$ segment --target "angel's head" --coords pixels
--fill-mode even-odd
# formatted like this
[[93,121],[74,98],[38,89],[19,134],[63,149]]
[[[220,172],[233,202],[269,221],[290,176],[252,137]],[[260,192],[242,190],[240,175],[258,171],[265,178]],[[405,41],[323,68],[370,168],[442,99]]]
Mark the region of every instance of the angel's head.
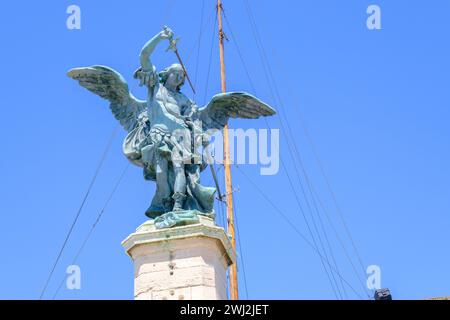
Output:
[[160,72],[159,71],[160,82],[164,84],[166,87],[173,88],[179,91],[183,85],[185,81],[185,74],[183,69],[181,65],[179,64],[173,64]]

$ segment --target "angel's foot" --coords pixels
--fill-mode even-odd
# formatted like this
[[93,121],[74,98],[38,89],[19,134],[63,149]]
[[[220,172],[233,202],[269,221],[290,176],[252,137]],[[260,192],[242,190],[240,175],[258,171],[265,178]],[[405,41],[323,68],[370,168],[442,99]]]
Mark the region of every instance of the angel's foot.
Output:
[[179,192],[175,192],[172,197],[174,200],[173,212],[174,211],[182,211],[184,202],[185,202],[186,196],[185,194]]

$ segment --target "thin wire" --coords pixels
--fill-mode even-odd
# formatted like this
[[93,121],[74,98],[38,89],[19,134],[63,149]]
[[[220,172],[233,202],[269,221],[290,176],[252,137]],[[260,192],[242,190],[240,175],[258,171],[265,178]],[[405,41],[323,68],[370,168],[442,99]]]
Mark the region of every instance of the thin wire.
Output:
[[[343,242],[336,229],[331,219],[328,214],[328,213],[318,195],[316,193],[316,198],[317,198],[322,209],[326,215],[326,217],[332,228],[336,237],[338,238],[339,242],[343,249],[349,262],[362,285],[364,290],[366,290],[365,285],[364,287],[363,281],[360,277],[360,273],[356,269]],[[249,71],[244,59],[236,38],[230,26],[226,16],[224,14],[227,25],[230,30],[230,33],[232,37],[233,41],[232,41],[235,46],[242,64],[248,80],[252,89],[256,94],[256,89]],[[333,260],[334,260],[333,254],[331,252]],[[344,290],[344,294],[346,294],[345,289]],[[312,184],[311,186],[312,190],[313,188]],[[328,243],[328,237],[326,237]]]
[[[219,209],[220,217],[223,229],[226,230],[226,218],[223,201],[218,200],[217,204]],[[230,280],[229,275],[229,269],[227,269],[226,276],[226,284],[225,284],[228,300],[230,297],[230,292],[229,287],[228,285]],[[220,170],[222,167],[223,166],[219,166],[219,168],[216,173],[216,174],[219,180],[221,177],[222,179],[219,183],[221,182],[224,183],[223,178],[223,174],[219,175]]]
[[310,137],[306,127],[302,125],[303,130],[304,130],[308,140],[310,144],[319,167],[328,189],[332,197],[333,202],[335,206],[340,218],[348,237],[357,256],[358,261],[363,272],[365,274],[364,264],[358,249],[357,248],[353,236],[352,236],[344,217],[341,209],[338,203],[335,193],[332,188],[327,175],[324,169],[321,161],[315,149],[314,144]]
[[[293,191],[296,201],[306,225],[309,233],[312,239],[313,243],[316,247],[317,252],[321,252],[320,251],[315,238],[314,234],[311,228],[303,208],[299,199],[293,183],[290,176],[286,166],[283,160],[281,159],[280,158],[281,165],[285,172],[292,191]],[[326,261],[329,266],[330,264],[327,256],[325,252],[324,256],[320,255],[321,260],[325,271],[332,287],[335,292],[337,300],[340,294],[339,289],[335,288],[336,282],[333,272],[331,272],[331,277],[330,279],[330,275],[327,270],[323,260],[325,258]],[[323,247],[322,245],[322,249],[323,251]]]
[[[128,163],[122,172],[115,184],[106,201],[98,215],[95,221],[91,227],[83,242],[72,261],[72,265],[74,265],[77,261],[80,255],[85,247],[87,243],[94,231],[105,211],[110,202],[118,187],[122,181],[130,165],[130,163]],[[55,299],[59,292],[66,278],[64,276],[52,298],[53,299]]]
[[[194,87],[196,87],[197,83],[198,74],[199,58],[200,57],[201,41],[202,36],[203,24],[204,14],[205,0],[202,0],[201,15],[199,32],[198,41],[198,45],[196,61],[195,68],[194,83]],[[195,94],[194,92],[194,96],[195,98]]]
[[247,301],[249,298],[248,291],[248,287],[246,273],[245,269],[246,271],[244,260],[244,255],[241,243],[241,239],[239,225],[237,215],[237,213],[236,198],[234,195],[233,200],[233,204],[235,221],[236,221],[237,236],[239,248],[241,262],[242,266],[244,281],[246,295]]
[[318,196],[316,191],[313,188],[313,190],[316,195],[319,202],[319,204],[325,214],[326,217],[328,221],[331,226],[333,231],[341,246],[344,252],[346,257],[349,262],[363,289],[363,291],[367,291],[367,288],[364,284],[364,280],[360,278],[360,273],[357,271],[352,259],[351,258],[345,246],[343,241],[339,235],[333,223],[332,222],[330,217],[323,203]]
[[[308,185],[310,195],[320,221],[322,227],[322,224],[319,210],[318,209],[317,204],[310,187],[311,183],[305,170],[299,153],[294,141],[293,144],[294,150],[298,157],[303,172]],[[263,55],[262,59],[265,58],[267,65],[268,71],[271,77],[272,77],[272,81],[274,85],[277,96],[281,106],[284,106],[280,95],[277,89],[277,86],[272,72],[269,64],[267,61],[267,56],[265,52],[264,48],[262,44],[259,45]],[[247,9],[250,19],[253,24],[254,28],[254,33],[256,33],[255,38],[259,38],[260,43],[261,42],[255,21],[250,7],[247,2]],[[334,255],[330,244],[328,248],[330,251],[333,260],[335,261]],[[287,123],[290,135],[292,138],[292,132],[288,121]],[[326,241],[328,237],[324,226],[322,229],[325,235]],[[358,271],[356,273],[359,280],[360,280]],[[353,240],[353,246],[356,247]],[[289,144],[289,139],[287,139],[287,140]],[[360,259],[360,255],[357,253]],[[349,232],[348,227],[347,230]]]
[[205,88],[203,100],[204,101],[206,100],[207,90],[208,92],[209,81],[211,66],[212,57],[213,49],[215,41],[214,42],[215,36],[216,27],[217,17],[217,7],[216,10],[216,16],[212,34],[210,50],[210,54],[209,58],[207,74]]
[[[189,51],[186,59],[186,63],[188,63],[193,55],[194,50],[199,46],[200,38],[197,38],[197,39],[194,44]],[[216,10],[214,7],[207,19],[206,23],[204,23],[204,27],[203,29],[207,30],[210,23],[213,15]]]
[[[305,215],[304,210],[300,202],[296,191],[283,160],[281,159],[282,165],[287,176],[291,187],[304,220],[314,244],[318,247],[314,234]],[[296,167],[295,167],[297,175],[302,191],[304,197],[306,201],[309,212],[312,219],[314,228],[317,234],[318,239],[322,249],[324,253],[325,258],[328,262],[328,256],[324,247],[322,239],[318,231],[317,226],[308,201],[305,193],[303,185]],[[325,264],[323,262],[322,264],[325,272],[330,282],[333,291],[335,292],[336,298],[342,298],[342,294],[338,285],[335,277],[332,271],[329,273]],[[251,79],[240,49],[239,50],[237,42],[235,39],[231,26],[225,13],[224,14],[225,20],[232,36],[240,58],[244,66],[245,71],[249,79]],[[250,80],[250,83],[254,90],[253,82]],[[265,118],[266,126],[269,127],[267,120]],[[280,121],[283,130],[284,128],[282,122]],[[264,62],[262,59],[264,70],[265,70]],[[267,74],[265,79],[268,79]]]
[[[320,257],[321,253],[317,249],[308,239],[308,238],[299,231],[293,222],[291,222],[289,218],[284,214],[282,210],[277,207],[272,201],[259,187],[247,174],[237,166],[236,167],[238,170],[254,187],[263,197],[275,210],[294,230]],[[362,297],[353,287],[348,281],[347,282],[340,273],[336,272],[336,273],[353,292],[357,296],[361,299],[363,299]],[[327,262],[332,270],[333,266]]]
[[[272,201],[266,196],[262,190],[257,187],[256,188],[260,193],[276,210],[294,229],[302,239],[306,241],[309,246],[321,257],[321,255],[317,248],[298,230],[295,226]],[[362,299],[362,298],[349,283],[349,282],[345,280],[338,270],[337,273],[340,278],[346,285],[350,287],[355,294],[360,298]],[[242,174],[256,187],[256,183],[251,180],[243,171]],[[219,202],[220,206],[220,208],[222,211],[222,215],[224,218],[225,214],[223,212],[223,207],[221,202]],[[328,264],[333,271],[335,271],[328,261],[327,262]],[[240,170],[240,168],[235,163],[235,167]],[[238,231],[238,236],[240,240],[239,231],[238,229]],[[225,226],[225,221],[223,221],[223,226]],[[222,167],[219,167],[219,171]]]
[[89,185],[84,197],[73,221],[66,236],[64,241],[51,270],[44,286],[40,294],[39,299],[43,299],[42,298],[46,290],[58,263],[66,246],[71,234],[80,215],[87,199],[96,180],[100,170],[106,158],[118,129],[119,125],[117,124],[114,129],[108,141],[101,158],[99,163]]
[[[363,273],[365,273],[364,266],[361,257],[349,230],[342,213],[337,203],[336,197],[326,176],[313,144],[311,139],[306,129],[306,127],[302,126],[309,141],[313,150],[315,156],[328,187],[333,199],[335,205],[343,224],[347,234],[349,237],[360,264],[362,268]],[[252,11],[251,7],[248,2],[248,0],[244,0],[249,18],[251,23],[254,28],[255,39],[259,39],[260,45],[258,47],[261,51],[264,58],[267,64],[268,71],[274,85],[277,96],[281,106],[283,106],[282,100],[277,88],[276,82],[269,64],[268,63],[267,55],[261,42],[259,32]],[[299,158],[304,171],[304,169],[298,150],[295,143],[293,142],[294,150]],[[292,138],[292,131],[286,119],[287,125]],[[305,176],[307,180],[309,180],[306,174]],[[313,199],[314,202],[314,196]]]
[[[317,212],[317,214],[322,231],[324,234],[325,239],[328,249],[330,253],[333,264],[338,271],[339,272],[338,264],[337,264],[334,253],[332,249],[326,229],[319,211],[314,197],[312,193],[311,195],[313,202],[314,206]],[[344,285],[342,279],[340,279],[340,283],[344,294],[346,299],[348,299],[348,296]],[[313,186],[310,186],[309,190],[311,194],[311,187]]]

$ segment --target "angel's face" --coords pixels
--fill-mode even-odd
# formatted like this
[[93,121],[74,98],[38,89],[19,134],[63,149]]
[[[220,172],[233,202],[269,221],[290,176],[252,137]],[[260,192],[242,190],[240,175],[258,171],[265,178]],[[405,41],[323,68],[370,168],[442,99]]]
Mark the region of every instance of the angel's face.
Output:
[[172,72],[171,71],[166,81],[166,85],[171,86],[169,87],[177,88],[183,84],[185,80],[185,76],[183,71],[182,68],[174,68]]

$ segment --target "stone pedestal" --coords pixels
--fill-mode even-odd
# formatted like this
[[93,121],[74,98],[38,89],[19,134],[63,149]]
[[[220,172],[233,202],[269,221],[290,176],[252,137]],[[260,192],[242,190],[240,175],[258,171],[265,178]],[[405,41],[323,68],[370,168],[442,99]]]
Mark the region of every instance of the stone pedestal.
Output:
[[137,228],[136,232],[128,236],[122,243],[127,253],[132,259],[134,263],[134,299],[157,300],[170,300],[227,299],[227,284],[226,273],[227,269],[235,260],[235,254],[230,241],[221,227],[215,226],[213,220],[202,216],[198,224],[184,226],[165,229],[156,229],[153,222],[149,220]]

